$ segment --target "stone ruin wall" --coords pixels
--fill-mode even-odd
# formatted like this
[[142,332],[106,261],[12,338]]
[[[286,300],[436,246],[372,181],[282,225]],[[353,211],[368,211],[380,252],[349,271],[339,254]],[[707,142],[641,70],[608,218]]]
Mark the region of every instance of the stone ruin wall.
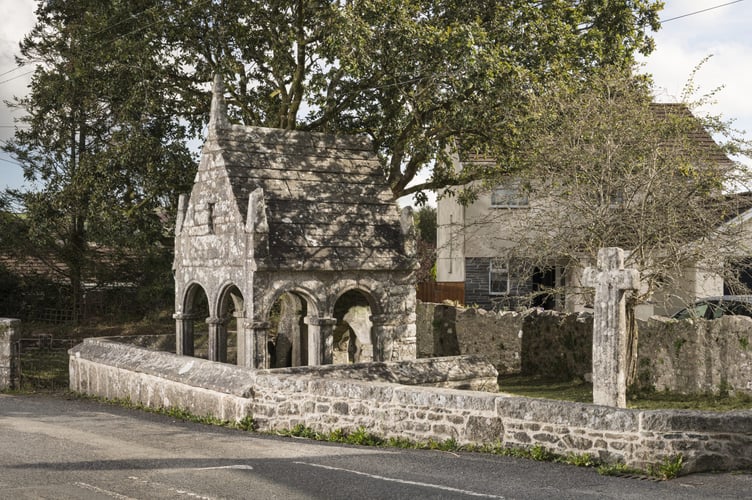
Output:
[[[592,357],[592,316],[588,314],[563,314],[550,311],[504,312],[499,313],[440,304],[418,303],[418,357],[468,354],[483,355],[495,366],[501,375],[518,374],[547,376],[565,380],[590,377]],[[658,317],[639,322],[638,372],[640,388],[691,394],[723,391],[752,393],[752,317],[726,316],[716,320],[676,320]]]

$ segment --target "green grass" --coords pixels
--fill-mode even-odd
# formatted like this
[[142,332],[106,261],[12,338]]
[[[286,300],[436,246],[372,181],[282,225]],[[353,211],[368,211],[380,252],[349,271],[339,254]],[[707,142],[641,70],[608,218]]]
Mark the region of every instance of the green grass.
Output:
[[68,390],[69,385],[68,354],[66,349],[28,349],[21,355],[21,379],[20,390],[24,392]]
[[[752,396],[745,394],[733,396],[724,391],[717,394],[697,394],[687,395],[655,391],[629,394],[627,403],[629,408],[650,410],[657,409],[687,409],[692,410],[715,411],[747,410],[752,409]],[[588,403],[592,403],[592,384],[576,379],[572,381],[556,381],[534,376],[502,376],[499,380],[500,390],[505,393],[528,397]]]
[[545,379],[537,376],[527,376],[515,375],[513,376],[503,376],[499,378],[499,385],[502,392],[528,397],[570,401],[586,403],[592,403],[592,384],[590,384],[578,379],[570,381],[557,381]]

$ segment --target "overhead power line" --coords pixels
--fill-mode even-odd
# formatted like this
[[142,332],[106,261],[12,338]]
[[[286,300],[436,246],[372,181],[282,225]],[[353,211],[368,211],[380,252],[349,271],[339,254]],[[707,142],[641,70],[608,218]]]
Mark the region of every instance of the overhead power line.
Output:
[[729,2],[704,9],[688,13],[670,18],[669,19],[661,20],[661,24],[671,21],[688,17],[720,8],[724,7],[744,1],[745,0],[736,0]]

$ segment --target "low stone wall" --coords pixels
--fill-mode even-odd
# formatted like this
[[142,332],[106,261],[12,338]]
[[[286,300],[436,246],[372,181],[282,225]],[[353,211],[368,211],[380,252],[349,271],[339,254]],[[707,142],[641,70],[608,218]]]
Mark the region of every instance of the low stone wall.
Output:
[[[752,411],[717,413],[681,411],[641,411],[611,408],[585,404],[521,398],[495,393],[402,385],[394,383],[336,378],[333,370],[324,376],[314,369],[253,370],[96,339],[89,339],[70,351],[71,390],[109,398],[125,398],[152,407],[179,407],[197,413],[234,421],[252,415],[260,430],[290,429],[299,423],[324,433],[339,429],[352,430],[361,426],[383,437],[398,437],[424,441],[454,439],[460,443],[482,444],[499,442],[509,446],[539,446],[559,454],[588,453],[607,463],[622,462],[630,466],[644,468],[680,454],[684,456],[685,472],[752,468]],[[387,363],[387,369],[399,374],[399,366]]]
[[18,343],[20,336],[20,320],[16,319],[0,318],[0,390],[15,389],[19,389],[20,377],[20,373]]

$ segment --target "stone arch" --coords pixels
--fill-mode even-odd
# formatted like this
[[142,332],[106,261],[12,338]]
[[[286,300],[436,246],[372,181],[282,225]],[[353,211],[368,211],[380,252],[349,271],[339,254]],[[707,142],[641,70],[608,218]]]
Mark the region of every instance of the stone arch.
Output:
[[266,341],[268,361],[267,366],[274,368],[321,364],[321,334],[319,313],[320,305],[315,295],[308,289],[298,286],[284,286],[269,294],[265,302],[261,320],[269,326]]
[[209,359],[224,362],[237,362],[237,351],[229,348],[237,345],[238,335],[244,326],[245,304],[243,294],[238,286],[231,282],[225,284],[221,287],[215,310],[217,314],[209,320]]
[[342,363],[366,362],[373,361],[379,356],[379,352],[374,350],[374,346],[378,346],[378,340],[373,327],[372,319],[374,315],[381,315],[382,308],[371,292],[361,287],[353,286],[342,290],[336,297],[332,306],[332,317],[337,321],[333,333],[333,363]]
[[173,316],[176,321],[176,351],[178,355],[195,356],[197,351],[197,342],[202,345],[207,323],[211,315],[211,304],[205,288],[197,282],[191,282],[185,289],[181,303],[181,312]]

